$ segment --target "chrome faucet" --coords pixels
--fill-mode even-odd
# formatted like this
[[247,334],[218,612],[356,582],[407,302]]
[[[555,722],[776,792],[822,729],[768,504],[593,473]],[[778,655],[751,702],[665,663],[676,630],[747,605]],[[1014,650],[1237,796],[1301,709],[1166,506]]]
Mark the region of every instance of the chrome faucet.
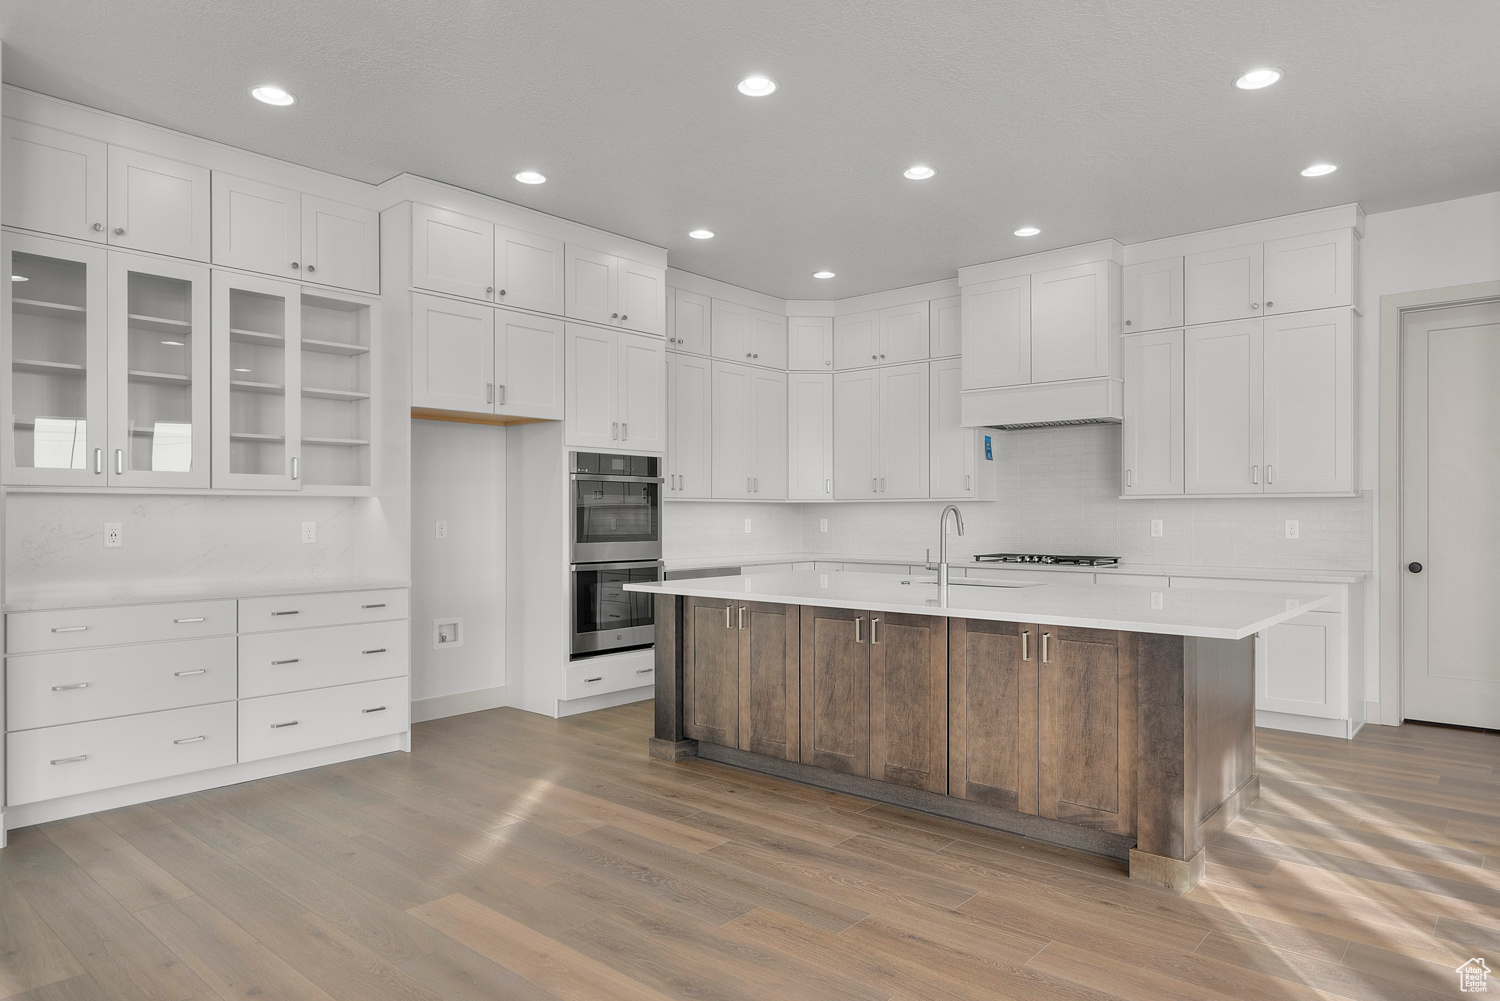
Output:
[[940,516],[940,528],[939,559],[937,568],[939,589],[945,589],[948,584],[949,570],[947,555],[947,534],[948,514],[952,513],[956,521],[957,535],[964,535],[964,525],[961,512],[956,505],[950,504],[944,508]]

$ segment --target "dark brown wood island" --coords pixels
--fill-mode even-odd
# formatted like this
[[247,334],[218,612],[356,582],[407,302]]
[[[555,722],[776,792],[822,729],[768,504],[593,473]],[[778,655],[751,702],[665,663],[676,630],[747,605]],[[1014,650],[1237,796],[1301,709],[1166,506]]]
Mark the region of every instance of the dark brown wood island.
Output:
[[1254,759],[1254,633],[1325,603],[1302,596],[1300,606],[1279,595],[991,582],[949,584],[882,574],[802,571],[630,585],[629,590],[653,593],[656,606],[656,700],[651,755],[668,760],[697,756],[1128,861],[1131,878],[1179,890],[1191,887],[1203,876],[1203,846],[1259,795]]

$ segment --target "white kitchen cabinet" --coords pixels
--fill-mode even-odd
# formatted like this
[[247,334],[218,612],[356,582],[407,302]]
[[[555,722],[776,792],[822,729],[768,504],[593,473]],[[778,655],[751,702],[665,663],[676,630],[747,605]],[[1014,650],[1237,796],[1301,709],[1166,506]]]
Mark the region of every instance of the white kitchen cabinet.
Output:
[[6,322],[0,344],[0,370],[8,379],[0,412],[8,415],[10,423],[3,438],[4,483],[73,486],[104,486],[108,387],[108,252],[102,248],[8,232],[3,237],[4,268],[11,279],[0,284]]
[[879,364],[899,364],[927,359],[929,354],[929,305],[926,301],[904,305],[884,308],[879,311]]
[[494,414],[543,420],[561,420],[564,416],[564,322],[560,319],[538,316],[498,308],[495,312]]
[[713,462],[712,362],[700,356],[672,352],[667,357],[667,423],[666,499],[702,499],[712,497],[711,471]]
[[1263,321],[1264,397],[1265,493],[1352,493],[1355,489],[1354,322],[1352,309],[1336,308],[1269,317]]
[[969,390],[1021,385],[1031,382],[1031,279],[1029,274],[966,285],[961,289],[961,314],[963,333],[963,390]]
[[495,364],[494,310],[487,306],[413,293],[412,298],[412,407],[483,413],[493,412],[493,375]]
[[841,373],[835,378],[834,403],[834,490],[836,499],[894,499],[927,498],[929,491],[929,404],[928,367],[925,362],[865,371]]
[[836,317],[834,321],[834,368],[839,371],[879,365],[880,327],[880,314],[877,309],[859,313]]
[[305,491],[344,495],[370,494],[376,482],[375,414],[380,413],[380,388],[373,365],[379,352],[377,300],[305,286],[300,295],[300,485]]
[[1313,611],[1257,634],[1255,665],[1258,710],[1325,718],[1343,718],[1347,712],[1346,656],[1342,648],[1346,616],[1340,613]]
[[787,366],[787,323],[785,317],[727,301],[713,299],[711,315],[711,343],[713,357],[727,361],[784,370]]
[[494,288],[494,226],[489,222],[435,207],[415,203],[411,205],[412,241],[412,285],[418,288],[476,299],[492,300]]
[[713,497],[725,499],[781,500],[786,498],[787,457],[787,376],[738,363],[713,362]]
[[299,490],[302,394],[301,387],[301,288],[294,283],[214,271],[212,299],[212,485],[217,488]]
[[112,145],[109,150],[108,242],[111,246],[207,262],[211,257],[210,172],[207,168]]
[[1184,259],[1184,322],[1189,325],[1220,322],[1262,316],[1264,254],[1262,244],[1257,243],[1188,255]]
[[1120,297],[1120,267],[1111,261],[1098,261],[1030,275],[1031,319],[1030,382],[1034,384],[1116,375],[1117,331]]
[[960,394],[962,367],[960,358],[932,361],[930,369],[930,496],[934,499],[973,499],[980,496],[977,472],[977,431],[960,424]]
[[960,356],[962,347],[961,336],[961,297],[955,296],[929,301],[929,311],[930,357],[934,359]]
[[665,340],[623,331],[602,329],[579,324],[566,324],[565,397],[565,437],[569,446],[657,453],[665,450],[666,428],[665,385]]
[[1353,305],[1359,242],[1351,228],[1267,242],[1264,246],[1264,312],[1268,316],[1294,312]]
[[1184,298],[1183,294],[1184,262],[1182,257],[1171,257],[1166,259],[1130,265],[1123,268],[1122,312],[1124,333],[1139,333],[1161,329],[1182,327],[1184,323]]
[[1191,328],[1184,335],[1184,492],[1188,494],[1241,494],[1262,492],[1264,415],[1262,323],[1258,320],[1241,321]]
[[788,366],[788,322],[786,316],[756,309],[751,316],[751,348],[754,364],[784,371]]
[[565,308],[564,284],[565,260],[564,245],[561,241],[504,226],[494,225],[494,301],[508,306],[562,316]]
[[1122,435],[1122,493],[1127,496],[1144,495],[1178,495],[1184,492],[1183,467],[1184,445],[1184,333],[1180,329],[1124,337],[1122,349],[1125,390]]
[[301,198],[301,262],[304,281],[370,293],[379,292],[379,217],[375,211],[319,197],[305,194]]
[[571,244],[565,246],[566,261],[565,310],[567,316],[659,335],[665,335],[665,271],[661,269]]
[[619,274],[618,285],[620,301],[620,324],[629,329],[660,336],[665,334],[665,270],[623,258],[616,258],[616,268]]
[[834,380],[834,496],[837,500],[872,499],[879,496],[878,461],[878,435],[880,376],[876,369],[836,373]]
[[213,264],[288,278],[301,279],[302,235],[301,193],[292,190],[215,170],[212,181],[213,225]]
[[672,289],[669,315],[668,336],[669,351],[686,352],[699,355],[710,354],[710,329],[712,304],[709,297],[679,289]]
[[[831,373],[795,372],[788,376],[787,386],[788,402],[788,498],[794,500],[818,500],[829,501],[833,499],[833,467],[834,377]],[[827,331],[831,336],[831,323]]]
[[833,366],[833,317],[788,317],[788,339],[789,369],[796,371],[830,373]]
[[0,145],[3,149],[3,206],[0,210],[0,221],[9,226],[99,243],[107,242],[109,174],[109,147],[105,143],[12,118],[4,118]]

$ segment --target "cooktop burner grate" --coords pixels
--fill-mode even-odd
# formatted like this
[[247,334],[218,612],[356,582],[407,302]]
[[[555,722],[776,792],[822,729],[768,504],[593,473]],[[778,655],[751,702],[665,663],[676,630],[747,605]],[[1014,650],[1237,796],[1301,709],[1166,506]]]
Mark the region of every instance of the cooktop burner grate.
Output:
[[1066,566],[1114,566],[1120,562],[1119,557],[1107,556],[1054,555],[1042,554],[994,553],[975,555],[974,560],[982,563],[1027,564]]

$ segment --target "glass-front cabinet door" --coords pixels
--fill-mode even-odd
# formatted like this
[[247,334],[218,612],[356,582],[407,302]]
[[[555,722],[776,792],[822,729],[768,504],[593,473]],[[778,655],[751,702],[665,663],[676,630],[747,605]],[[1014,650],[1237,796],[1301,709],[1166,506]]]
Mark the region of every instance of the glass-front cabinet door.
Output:
[[113,252],[109,265],[109,405],[108,482],[111,486],[144,487],[206,487],[210,486],[209,449],[209,268]]
[[215,272],[213,278],[213,488],[296,490],[300,488],[301,403],[300,286],[286,282]]
[[3,437],[4,483],[13,484],[68,485],[105,485],[107,379],[106,250],[7,232],[3,238],[4,275],[2,304],[4,328],[0,341],[0,370],[5,377],[3,410],[10,422]]

